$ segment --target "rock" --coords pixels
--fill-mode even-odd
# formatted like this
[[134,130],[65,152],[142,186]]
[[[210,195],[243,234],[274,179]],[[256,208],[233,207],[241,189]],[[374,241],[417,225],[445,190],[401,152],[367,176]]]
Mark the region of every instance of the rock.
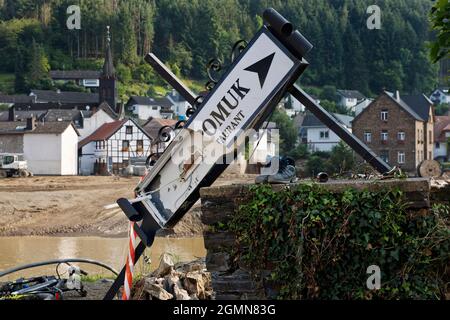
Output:
[[217,271],[224,272],[229,270],[230,268],[230,257],[228,253],[221,252],[217,253],[212,253],[208,252],[206,258],[206,263],[208,271]]
[[156,276],[161,277],[163,277],[171,272],[174,266],[174,263],[171,255],[164,253],[161,257],[159,266],[158,267],[154,272],[153,274]]
[[176,300],[192,300],[187,291],[183,289],[181,289],[176,283],[173,287],[174,293]]
[[176,272],[172,271],[171,273],[164,278],[165,279],[164,282],[165,286],[164,287],[167,291],[173,294],[177,294],[174,291],[174,286],[177,286],[178,288],[182,288],[182,285],[180,279],[180,274]]
[[173,299],[173,295],[166,291],[160,284],[154,283],[148,279],[146,279],[144,286],[144,291],[148,293],[150,296],[159,300],[168,300]]
[[205,291],[205,280],[202,274],[197,272],[188,272],[184,280],[184,286],[185,288],[191,295],[194,294],[200,299],[204,299],[206,298]]
[[188,273],[186,272],[202,271],[206,269],[206,265],[204,259],[200,259],[187,263],[178,263],[175,267],[175,269],[179,272]]

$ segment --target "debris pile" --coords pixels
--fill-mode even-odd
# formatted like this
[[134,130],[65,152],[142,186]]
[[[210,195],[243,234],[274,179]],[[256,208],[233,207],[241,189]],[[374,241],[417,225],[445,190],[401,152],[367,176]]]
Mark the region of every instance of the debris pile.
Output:
[[132,300],[209,300],[214,298],[211,283],[211,277],[210,273],[206,271],[206,265],[204,259],[200,259],[187,263],[179,263],[175,264],[171,255],[166,253],[161,256],[160,263],[157,269],[153,272],[137,282],[132,291]]

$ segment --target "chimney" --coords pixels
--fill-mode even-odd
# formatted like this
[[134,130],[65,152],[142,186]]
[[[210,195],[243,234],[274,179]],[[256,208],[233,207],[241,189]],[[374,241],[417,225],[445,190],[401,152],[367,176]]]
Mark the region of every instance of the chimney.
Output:
[[396,90],[395,95],[396,100],[399,101],[400,101],[400,94],[398,90]]
[[36,128],[36,118],[37,117],[33,116],[29,118],[27,118],[27,121],[26,130],[32,131],[33,130]]
[[8,121],[15,121],[15,107],[13,106],[12,105],[9,109]]

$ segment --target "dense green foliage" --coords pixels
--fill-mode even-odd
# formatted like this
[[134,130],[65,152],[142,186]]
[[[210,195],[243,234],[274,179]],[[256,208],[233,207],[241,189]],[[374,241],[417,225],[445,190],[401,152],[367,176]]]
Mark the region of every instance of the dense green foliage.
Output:
[[[77,0],[0,0],[0,73],[28,72],[33,39],[46,54],[51,69],[87,68],[89,60],[101,58],[104,46],[106,24],[111,26],[116,65],[123,64],[121,82],[129,81],[129,72],[135,82],[159,85],[154,78],[142,79],[132,71],[142,66],[142,56],[153,50],[178,73],[185,77],[204,81],[205,77],[205,66],[210,58],[218,57],[225,62],[229,61],[230,50],[234,42],[240,39],[249,40],[262,23],[260,16],[265,8],[273,6],[294,23],[314,44],[314,48],[308,58],[312,65],[302,79],[303,84],[314,86],[333,85],[340,88],[356,89],[368,94],[378,94],[383,87],[410,93],[421,92],[429,93],[435,84],[435,68],[428,60],[426,42],[430,40],[428,14],[431,7],[431,0],[388,0],[378,1],[382,14],[382,26],[380,30],[369,30],[366,26],[367,15],[366,10],[374,1],[364,0],[197,0],[107,0],[99,1]],[[67,30],[67,6],[77,4],[81,6],[81,30]],[[19,78],[18,89],[24,86],[25,80]],[[149,87],[132,89],[139,92],[149,90]],[[24,64],[17,62],[19,58],[24,60]]]
[[433,61],[437,61],[443,58],[450,58],[450,1],[446,0],[438,0],[434,5],[431,11],[430,17],[432,24],[432,28],[437,31],[436,41],[432,44],[431,49],[431,56]]
[[[449,220],[449,210],[441,205],[428,215],[407,213],[402,193],[398,190],[385,190],[376,192],[348,190],[338,194],[327,191],[317,185],[311,184],[276,192],[268,185],[251,187],[252,196],[225,227],[237,235],[233,261],[242,261],[254,271],[255,278],[261,280],[262,270],[271,270],[264,283],[271,283],[277,292],[274,298],[307,299],[443,299],[448,289],[449,274],[450,228],[444,222]],[[379,266],[381,271],[381,288],[377,290],[367,290],[366,282],[370,275],[366,269],[373,264]]]

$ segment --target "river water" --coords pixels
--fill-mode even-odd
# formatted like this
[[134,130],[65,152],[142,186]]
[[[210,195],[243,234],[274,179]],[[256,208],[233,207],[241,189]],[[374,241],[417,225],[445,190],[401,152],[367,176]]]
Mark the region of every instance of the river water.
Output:
[[[128,238],[75,237],[0,237],[0,271],[24,264],[54,259],[73,258],[84,258],[97,260],[109,265],[119,271],[125,263],[127,252]],[[150,258],[151,264],[145,263],[141,258],[136,267],[137,272],[144,273],[157,268],[160,256],[166,252],[172,254],[175,262],[190,261],[206,255],[203,238],[199,237],[192,238],[156,238],[152,247],[146,250],[145,255]],[[0,278],[0,282],[16,279],[22,277],[55,274],[55,266],[51,265],[20,271]],[[75,264],[91,274],[112,275],[109,271],[95,265],[81,264]],[[60,271],[64,272],[65,267],[61,266]]]

